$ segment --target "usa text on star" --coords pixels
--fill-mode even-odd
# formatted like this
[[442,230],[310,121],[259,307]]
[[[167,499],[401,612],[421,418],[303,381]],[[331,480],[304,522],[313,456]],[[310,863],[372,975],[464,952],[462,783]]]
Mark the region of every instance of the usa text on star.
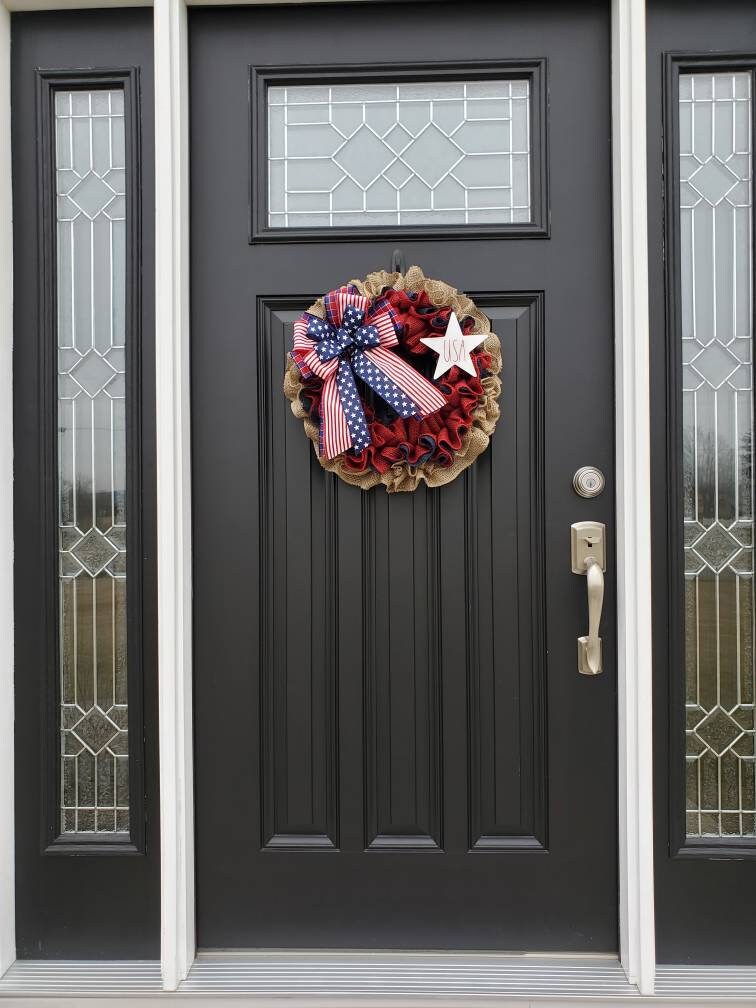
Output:
[[474,364],[470,356],[470,351],[474,349],[486,339],[486,333],[465,335],[462,331],[456,313],[452,312],[447,326],[446,333],[442,336],[421,338],[420,341],[438,354],[438,359],[434,375],[435,380],[447,372],[452,366],[457,366],[472,376],[476,376],[477,372]]

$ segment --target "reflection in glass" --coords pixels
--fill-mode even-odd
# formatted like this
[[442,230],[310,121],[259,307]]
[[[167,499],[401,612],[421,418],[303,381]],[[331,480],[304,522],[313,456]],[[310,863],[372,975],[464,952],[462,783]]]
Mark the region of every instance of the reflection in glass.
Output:
[[58,91],[55,96],[57,225],[58,472],[61,782],[61,834],[129,833],[129,812],[127,675],[125,348],[125,138],[122,90]]
[[343,84],[331,86],[272,86],[268,88],[268,223],[270,227],[528,223],[531,219],[529,82],[525,80],[396,84]]
[[752,189],[751,80],[747,72],[682,74],[680,78],[680,260],[683,381],[683,479],[684,483],[687,832],[692,837],[756,836],[756,803],[754,793],[754,709],[752,268],[751,249]]

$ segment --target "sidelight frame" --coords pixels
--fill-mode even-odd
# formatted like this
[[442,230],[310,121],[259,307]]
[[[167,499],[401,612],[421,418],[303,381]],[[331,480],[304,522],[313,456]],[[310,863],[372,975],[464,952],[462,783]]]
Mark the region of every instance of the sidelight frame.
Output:
[[[645,0],[611,0],[613,203],[616,378],[619,793],[620,961],[628,981],[647,997],[653,994],[655,978],[651,750],[650,480],[646,155]],[[176,991],[195,961],[192,706],[190,397],[189,392],[189,195],[187,6],[184,0],[154,0],[156,179],[156,336],[158,513],[158,618],[161,875],[161,973],[163,990]],[[0,269],[0,977],[15,961],[13,730],[12,321],[12,272]],[[139,0],[0,0],[0,260],[12,265],[10,126],[10,11],[151,5]],[[217,0],[196,0],[211,6]]]
[[[665,251],[666,394],[667,424],[666,465],[668,474],[666,583],[669,587],[667,612],[669,632],[667,637],[668,713],[668,841],[670,858],[756,859],[756,838],[748,836],[695,837],[686,834],[685,772],[686,768],[684,587],[683,472],[683,399],[681,321],[682,307],[680,270],[681,256],[679,78],[684,73],[697,74],[744,71],[750,75],[752,92],[751,124],[752,135],[756,135],[756,52],[721,53],[668,52],[663,56],[664,188],[665,209],[664,230]],[[751,287],[756,268],[752,263]],[[751,235],[752,250],[756,239]]]
[[[46,676],[43,732],[45,783],[41,844],[46,854],[141,854],[145,848],[145,821],[142,602],[143,598],[142,499],[141,238],[140,80],[138,67],[109,70],[37,70],[36,75],[37,121],[40,129],[38,149],[40,275],[40,401],[45,405],[40,423],[42,438],[41,455],[48,478],[42,480],[42,539],[46,565],[45,600],[42,631],[45,640],[47,669],[57,670],[54,678]],[[127,691],[130,732],[128,757],[130,826],[128,834],[64,834],[60,828],[61,786],[60,716],[60,587],[58,569],[57,483],[53,474],[58,474],[56,334],[58,280],[56,263],[57,245],[54,123],[55,94],[61,90],[91,90],[99,88],[117,89],[123,93],[125,122],[126,220],[125,304],[126,366],[126,465],[128,480],[126,493]]]

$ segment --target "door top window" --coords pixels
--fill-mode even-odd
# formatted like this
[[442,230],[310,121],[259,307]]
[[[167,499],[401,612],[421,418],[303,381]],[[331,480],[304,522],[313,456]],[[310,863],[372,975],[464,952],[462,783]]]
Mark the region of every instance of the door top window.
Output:
[[509,235],[542,233],[544,168],[542,162],[541,63],[514,68],[505,66],[459,70],[451,80],[449,68],[424,69],[422,79],[397,72],[345,77],[332,71],[312,71],[304,78],[277,68],[252,71],[253,105],[265,130],[252,165],[257,178],[253,191],[253,240],[285,240],[311,233],[316,238],[324,233],[384,237],[395,231],[405,237],[417,232]]

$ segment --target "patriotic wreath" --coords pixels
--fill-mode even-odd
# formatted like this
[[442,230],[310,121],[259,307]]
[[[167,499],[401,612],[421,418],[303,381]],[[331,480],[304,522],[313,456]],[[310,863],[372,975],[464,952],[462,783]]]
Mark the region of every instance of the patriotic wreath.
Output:
[[[317,301],[295,322],[293,345],[286,368],[284,390],[295,416],[301,419],[322,466],[348,483],[367,489],[383,482],[388,492],[415,490],[423,479],[431,487],[451,482],[486,449],[499,416],[501,349],[488,319],[468,297],[441,281],[426,279],[420,267],[412,266],[405,274],[379,271],[334,290]],[[468,349],[460,364],[441,363],[453,331],[461,337],[453,346]]]

